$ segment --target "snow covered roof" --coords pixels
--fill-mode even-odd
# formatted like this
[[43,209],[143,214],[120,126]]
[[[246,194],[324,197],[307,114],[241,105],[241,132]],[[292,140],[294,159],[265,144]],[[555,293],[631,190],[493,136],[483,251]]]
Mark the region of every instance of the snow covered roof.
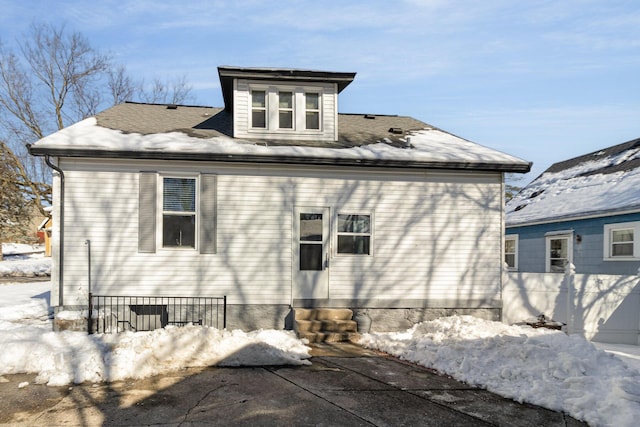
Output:
[[640,138],[595,152],[554,164],[522,190],[506,205],[506,226],[527,225],[593,216],[603,216],[616,213],[640,211]]
[[275,163],[357,166],[376,166],[400,168],[429,168],[529,172],[531,164],[524,160],[471,142],[409,117],[347,114],[338,114],[339,132],[336,142],[305,141],[254,140],[233,138],[231,114],[221,108],[130,103],[123,103],[41,139],[29,148],[32,154],[66,157],[87,157]]

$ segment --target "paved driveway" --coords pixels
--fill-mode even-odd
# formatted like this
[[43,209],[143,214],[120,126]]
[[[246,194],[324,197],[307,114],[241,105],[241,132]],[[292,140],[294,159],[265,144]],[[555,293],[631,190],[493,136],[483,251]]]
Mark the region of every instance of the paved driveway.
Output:
[[292,367],[220,368],[191,369],[143,380],[57,388],[33,385],[18,389],[17,383],[34,378],[26,375],[7,376],[8,382],[0,383],[0,423],[14,425],[44,426],[151,425],[174,426],[210,425],[293,426],[428,426],[432,425],[461,426],[501,425],[506,426],[578,426],[583,424],[563,414],[534,406],[515,402],[453,380],[424,368],[348,344],[315,346],[311,366]]

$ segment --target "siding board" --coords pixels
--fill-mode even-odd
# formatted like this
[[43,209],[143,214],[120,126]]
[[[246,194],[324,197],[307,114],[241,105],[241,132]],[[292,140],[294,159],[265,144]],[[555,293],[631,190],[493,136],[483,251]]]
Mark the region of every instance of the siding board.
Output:
[[[118,294],[209,295],[228,295],[230,303],[267,304],[288,304],[291,299],[292,275],[292,219],[294,206],[330,207],[333,220],[338,212],[373,214],[373,256],[339,256],[332,252],[330,263],[330,297],[335,298],[361,298],[400,300],[405,298],[455,300],[478,298],[499,299],[501,255],[496,249],[502,245],[500,182],[499,174],[403,173],[383,173],[286,167],[279,172],[276,168],[260,168],[199,163],[178,162],[170,167],[149,161],[83,162],[77,159],[66,165],[67,213],[65,217],[65,304],[86,301],[87,263],[85,240],[92,241],[92,278],[94,289]],[[197,250],[167,250],[157,247],[155,253],[138,253],[138,219],[140,169],[164,171],[216,174],[216,253],[201,253]],[[331,245],[335,248],[335,230],[331,237]]]

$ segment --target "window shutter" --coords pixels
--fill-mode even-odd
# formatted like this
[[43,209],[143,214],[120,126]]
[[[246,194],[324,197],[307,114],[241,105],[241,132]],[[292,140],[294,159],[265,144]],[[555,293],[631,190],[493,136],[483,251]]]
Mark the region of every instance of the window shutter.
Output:
[[139,201],[138,212],[139,216],[138,233],[138,252],[143,253],[155,253],[156,249],[156,199],[157,173],[153,172],[141,172],[139,178]]
[[216,237],[217,215],[216,211],[217,201],[217,176],[213,174],[202,174],[200,177],[200,200],[199,204],[200,209],[199,216],[199,248],[201,254],[211,254],[216,253]]

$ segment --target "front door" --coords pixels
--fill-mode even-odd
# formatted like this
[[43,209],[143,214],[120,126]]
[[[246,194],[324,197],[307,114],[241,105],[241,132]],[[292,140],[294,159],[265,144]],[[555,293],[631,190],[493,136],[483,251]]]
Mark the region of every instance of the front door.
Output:
[[329,208],[296,208],[294,214],[293,269],[293,299],[309,299],[328,298],[328,273],[329,251]]

